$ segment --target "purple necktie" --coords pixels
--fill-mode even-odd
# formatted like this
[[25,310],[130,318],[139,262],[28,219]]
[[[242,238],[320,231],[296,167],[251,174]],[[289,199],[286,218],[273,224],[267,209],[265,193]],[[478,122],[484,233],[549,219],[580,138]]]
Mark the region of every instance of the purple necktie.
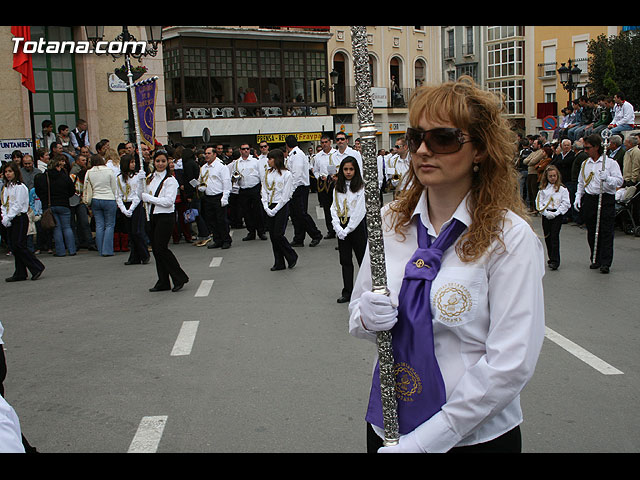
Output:
[[[398,321],[391,331],[396,381],[396,395],[398,406],[398,421],[399,433],[403,435],[412,431],[438,411],[446,401],[445,385],[435,355],[430,298],[431,284],[439,271],[443,254],[457,239],[467,226],[455,219],[440,233],[432,245],[426,228],[420,220],[417,221],[418,237],[418,248],[406,265],[405,272],[399,296]],[[374,372],[366,420],[374,425],[384,429],[378,363]]]

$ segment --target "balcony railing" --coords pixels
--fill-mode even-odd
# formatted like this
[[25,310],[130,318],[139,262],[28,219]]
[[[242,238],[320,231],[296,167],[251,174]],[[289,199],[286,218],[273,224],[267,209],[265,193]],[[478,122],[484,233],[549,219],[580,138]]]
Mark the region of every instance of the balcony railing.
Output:
[[548,62],[544,63],[538,64],[538,78],[554,78],[557,74],[557,62]]
[[[414,89],[406,88],[401,89],[393,95],[390,88],[385,88],[385,93],[384,98],[377,96],[374,102],[374,108],[403,108],[408,106],[409,99]],[[335,88],[335,103],[332,99],[331,105],[340,108],[356,108],[356,99],[357,101],[356,87],[352,86],[343,86],[337,85]]]

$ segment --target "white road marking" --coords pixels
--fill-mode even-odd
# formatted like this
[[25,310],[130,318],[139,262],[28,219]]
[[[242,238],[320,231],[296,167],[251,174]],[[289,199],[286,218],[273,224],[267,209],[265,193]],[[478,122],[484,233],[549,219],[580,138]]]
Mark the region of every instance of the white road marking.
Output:
[[316,206],[316,215],[318,220],[324,220],[325,218],[324,210],[320,205]]
[[219,267],[221,264],[223,258],[221,257],[213,257],[213,258],[209,266],[210,267]]
[[608,375],[614,375],[623,374],[623,372],[617,369],[568,339],[549,328],[545,327],[545,335],[547,338],[563,348],[578,358],[603,374]]
[[202,280],[202,281],[198,289],[195,294],[195,297],[205,297],[209,295],[211,289],[214,282],[214,280]]
[[128,453],[155,453],[157,450],[168,416],[147,416],[142,418],[137,431],[128,449]]
[[182,325],[179,333],[171,353],[171,356],[178,356],[189,355],[191,352],[199,324],[199,321],[185,321]]

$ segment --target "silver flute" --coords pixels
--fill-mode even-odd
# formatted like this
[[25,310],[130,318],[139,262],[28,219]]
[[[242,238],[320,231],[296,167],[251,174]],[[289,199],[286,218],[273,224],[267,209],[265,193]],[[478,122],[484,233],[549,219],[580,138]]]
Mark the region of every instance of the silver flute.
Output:
[[[365,186],[366,217],[373,292],[388,295],[386,267],[382,228],[380,193],[378,185],[378,175],[375,140],[376,134],[371,93],[371,79],[369,71],[369,58],[366,34],[366,26],[351,26],[356,92],[356,98],[360,129],[359,129]],[[385,437],[384,446],[396,445],[399,441],[394,363],[392,347],[392,339],[390,331],[377,332],[377,345],[380,369],[380,377],[383,417]]]
[[[596,226],[595,231],[594,246],[592,259],[592,263],[596,263],[596,258],[598,246],[599,233],[601,213],[602,203],[602,198],[604,185],[604,181],[600,181],[600,189],[598,201]],[[603,151],[603,160],[602,164],[601,171],[605,171],[605,163],[607,156],[607,151],[609,144],[609,140],[611,135],[611,131],[607,128],[601,132]]]

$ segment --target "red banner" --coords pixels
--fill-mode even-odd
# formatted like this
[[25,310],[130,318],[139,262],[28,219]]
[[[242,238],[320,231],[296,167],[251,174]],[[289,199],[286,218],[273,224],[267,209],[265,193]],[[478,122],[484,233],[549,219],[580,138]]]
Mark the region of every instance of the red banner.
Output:
[[16,38],[23,38],[23,40],[18,47],[18,51],[14,53],[13,62],[13,69],[22,75],[21,79],[22,85],[35,94],[35,85],[31,54],[25,53],[23,50],[24,42],[31,40],[30,30],[30,26],[12,26],[11,29],[12,35]]

